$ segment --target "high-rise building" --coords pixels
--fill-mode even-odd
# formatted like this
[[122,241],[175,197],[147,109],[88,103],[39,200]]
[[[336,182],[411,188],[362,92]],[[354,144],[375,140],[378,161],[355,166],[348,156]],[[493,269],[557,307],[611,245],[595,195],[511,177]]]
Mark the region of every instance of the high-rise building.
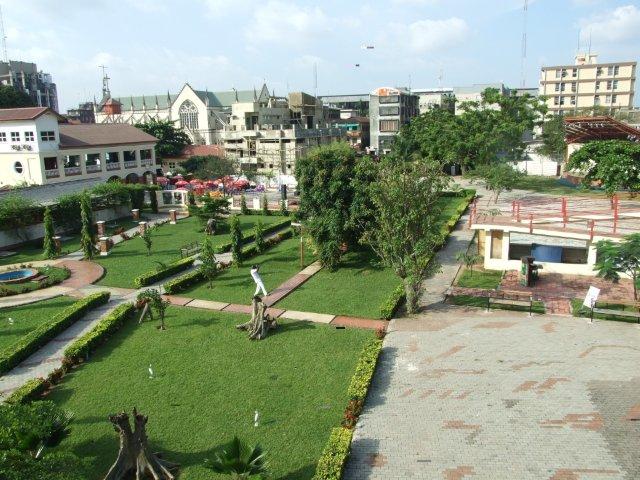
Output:
[[419,113],[419,97],[408,90],[400,88],[382,87],[371,91],[369,108],[370,124],[370,137],[371,149],[378,154],[383,154],[389,152],[402,125],[406,124]]
[[50,74],[38,70],[36,64],[27,62],[15,61],[0,61],[0,84],[13,86],[17,90],[25,93],[29,95],[35,105],[41,107],[47,107],[57,112],[58,106],[57,90]]
[[603,107],[610,110],[633,107],[635,90],[636,68],[637,63],[633,61],[609,63],[598,63],[596,54],[577,54],[574,65],[565,65],[542,67],[540,82],[539,93],[547,98],[547,105],[552,113],[573,113],[582,109],[587,110],[596,107]]
[[95,123],[94,104],[93,102],[83,102],[78,105],[78,107],[72,109],[68,109],[66,116],[70,121],[78,123],[90,124]]

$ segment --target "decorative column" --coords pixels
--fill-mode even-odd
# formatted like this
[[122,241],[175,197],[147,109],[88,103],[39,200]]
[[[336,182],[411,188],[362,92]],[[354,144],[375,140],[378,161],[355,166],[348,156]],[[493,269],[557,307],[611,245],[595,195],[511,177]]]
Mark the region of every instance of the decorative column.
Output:
[[59,255],[61,252],[61,247],[62,249],[61,242],[61,236],[54,236],[53,238],[55,250],[57,255]]
[[170,224],[176,224],[177,220],[177,212],[175,209],[171,209],[170,208],[169,213]]
[[99,242],[100,256],[105,256],[109,255],[111,243],[110,238],[105,236],[102,236],[99,238]]
[[253,209],[255,210],[259,210],[261,209],[260,198],[253,198]]
[[132,213],[133,221],[139,221],[140,219],[140,213],[139,209],[132,209],[131,211]]
[[142,235],[146,231],[147,227],[147,223],[146,221],[143,221],[139,222],[139,233]]
[[97,228],[97,235],[101,237],[105,235],[106,232],[105,227],[105,221],[98,221],[96,222]]

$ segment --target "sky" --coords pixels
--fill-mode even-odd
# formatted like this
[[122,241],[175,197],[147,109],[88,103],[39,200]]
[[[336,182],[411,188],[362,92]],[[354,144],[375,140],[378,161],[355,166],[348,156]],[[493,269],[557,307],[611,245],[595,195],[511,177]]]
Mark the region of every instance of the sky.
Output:
[[[9,59],[35,62],[41,70],[52,74],[57,87],[61,112],[81,102],[101,96],[101,65],[106,65],[113,96],[177,93],[186,81],[197,89],[221,90],[258,88],[265,82],[278,95],[300,90],[315,93],[314,69],[317,65],[317,94],[366,93],[379,86],[406,86],[428,88],[502,82],[516,88],[522,81],[523,0],[315,0],[1,0]],[[637,61],[640,53],[640,2],[631,0],[529,0],[527,19],[527,51],[524,75],[526,86],[537,87],[541,65],[571,64],[579,44],[586,51],[591,37],[591,49],[603,61]],[[362,49],[369,44],[375,49]]]

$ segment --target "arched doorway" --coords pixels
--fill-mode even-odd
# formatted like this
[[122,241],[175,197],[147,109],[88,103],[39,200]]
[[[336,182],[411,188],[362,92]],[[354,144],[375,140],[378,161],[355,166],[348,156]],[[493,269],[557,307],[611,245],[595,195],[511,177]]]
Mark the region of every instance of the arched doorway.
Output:
[[121,183],[122,181],[122,180],[119,176],[115,175],[109,177],[107,181],[108,182],[116,182]]
[[125,183],[138,183],[139,181],[139,177],[137,173],[134,173],[132,172],[125,177]]

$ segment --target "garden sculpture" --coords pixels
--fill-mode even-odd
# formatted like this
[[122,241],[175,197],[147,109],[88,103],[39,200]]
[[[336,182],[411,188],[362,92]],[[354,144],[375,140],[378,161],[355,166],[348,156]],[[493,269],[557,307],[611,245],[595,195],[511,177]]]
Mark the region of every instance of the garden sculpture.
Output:
[[250,339],[260,340],[265,338],[269,330],[277,328],[277,324],[276,319],[272,319],[269,315],[266,315],[266,306],[258,295],[253,297],[252,306],[252,313],[251,320],[243,324],[236,325],[236,328],[242,330],[246,330],[249,334]]

